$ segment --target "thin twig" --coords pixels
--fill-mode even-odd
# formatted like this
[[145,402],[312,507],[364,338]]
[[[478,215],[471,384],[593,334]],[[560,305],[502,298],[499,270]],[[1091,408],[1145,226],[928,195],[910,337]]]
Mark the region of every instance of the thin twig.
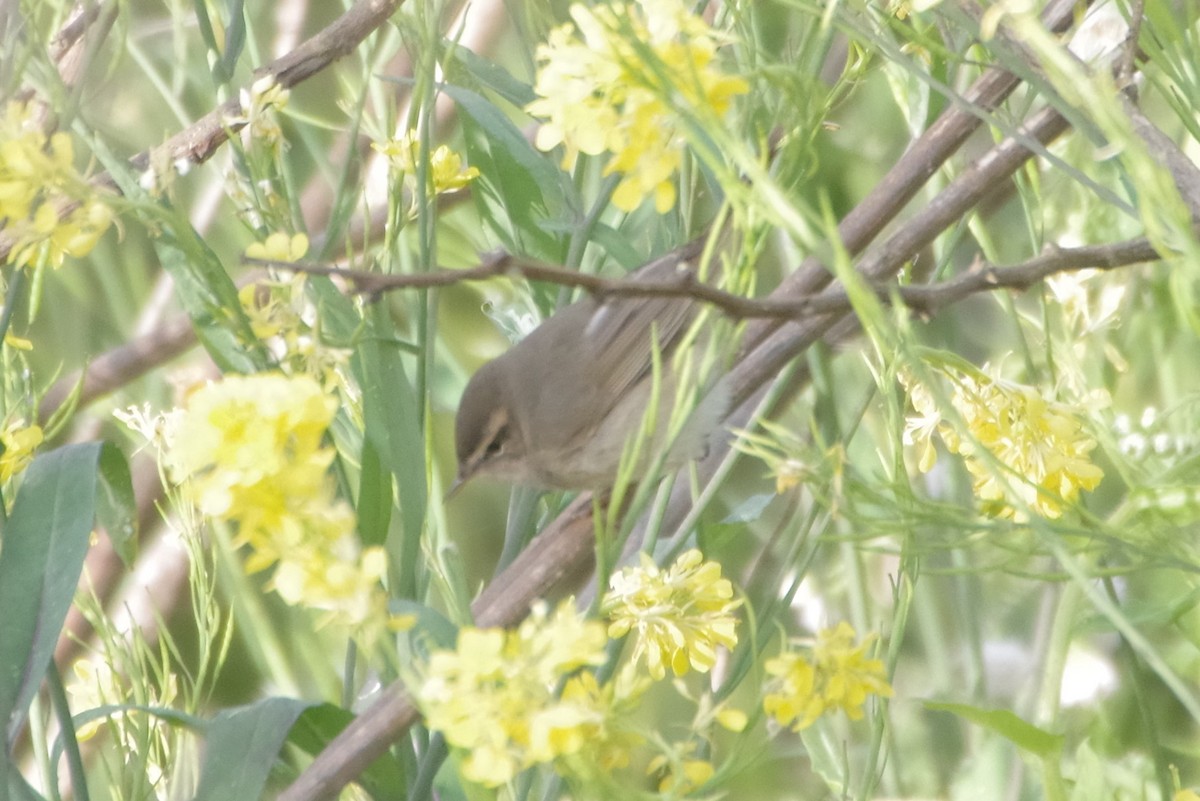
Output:
[[1130,16],[1129,27],[1117,67],[1116,72],[1120,86],[1132,86],[1135,66],[1139,53],[1139,47],[1138,43],[1144,19],[1145,9],[1144,0],[1133,0],[1130,5],[1129,12]]
[[[611,279],[514,257],[501,251],[485,255],[477,268],[394,275],[320,265],[253,259],[245,259],[251,265],[342,278],[353,284],[354,291],[376,298],[384,292],[402,289],[423,289],[516,276],[529,280],[583,289],[599,299],[648,297],[687,298],[713,306],[734,319],[797,320],[816,313],[847,312],[853,308],[846,290],[835,286],[811,297],[752,299],[727,292],[700,281],[692,270],[680,270],[664,281],[632,278]],[[929,285],[876,284],[867,288],[885,303],[895,298],[915,310],[929,315],[938,308],[980,292],[1001,289],[1024,290],[1053,274],[1092,268],[1110,269],[1161,258],[1145,237],[1110,244],[1072,248],[1053,248],[1037,257],[1013,266],[997,266],[979,260],[969,271],[950,280]]]

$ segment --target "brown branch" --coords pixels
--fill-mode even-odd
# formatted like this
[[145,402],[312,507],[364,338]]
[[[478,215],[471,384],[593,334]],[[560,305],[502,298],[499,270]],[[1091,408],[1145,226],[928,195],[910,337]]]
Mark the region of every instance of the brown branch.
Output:
[[1128,96],[1122,98],[1123,107],[1130,120],[1135,134],[1146,144],[1149,155],[1161,166],[1169,172],[1194,221],[1200,221],[1200,169],[1175,141],[1149,120]]
[[[500,252],[485,255],[479,267],[400,275],[390,275],[327,266],[246,258],[246,264],[342,278],[352,283],[356,292],[376,297],[384,292],[401,289],[422,289],[515,276],[529,280],[582,289],[601,299],[616,297],[651,297],[686,298],[713,306],[734,319],[798,320],[814,314],[854,310],[847,291],[837,285],[811,297],[755,299],[729,293],[700,281],[691,270],[681,270],[665,281],[629,278],[609,279],[523,259]],[[1093,268],[1110,269],[1161,258],[1145,237],[1106,245],[1049,249],[1042,255],[1016,265],[999,266],[977,261],[970,271],[947,281],[926,285],[873,284],[866,288],[880,300],[888,303],[895,297],[911,308],[925,314],[979,292],[1003,289],[1024,290],[1056,273]]]
[[[251,84],[270,75],[285,89],[295,86],[351,52],[371,33],[387,21],[404,0],[360,0],[324,29],[286,55],[255,71]],[[236,96],[212,110],[187,128],[174,135],[163,144],[134,156],[129,163],[135,171],[143,171],[153,164],[178,164],[181,160],[193,165],[203,163],[246,124],[233,119],[242,112],[240,99]],[[14,244],[13,238],[0,231],[0,263],[7,258]],[[96,185],[116,189],[116,181],[107,173],[101,173],[92,180]],[[60,216],[74,209],[67,207],[59,210]]]
[[928,313],[972,295],[1001,288],[1024,290],[1055,274],[1086,269],[1108,270],[1161,259],[1160,255],[1145,237],[1103,245],[1068,248],[1051,248],[1041,255],[1015,265],[1001,267],[979,262],[968,271],[950,280],[925,286],[906,286],[897,290],[902,300],[910,307]]
[[1135,66],[1139,53],[1139,47],[1138,43],[1144,20],[1145,10],[1144,0],[1132,0],[1129,11],[1130,18],[1129,27],[1116,70],[1120,86],[1132,86]]

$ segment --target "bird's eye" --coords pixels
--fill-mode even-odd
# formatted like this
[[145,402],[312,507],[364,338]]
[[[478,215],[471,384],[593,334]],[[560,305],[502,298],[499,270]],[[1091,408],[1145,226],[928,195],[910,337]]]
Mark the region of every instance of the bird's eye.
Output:
[[507,436],[507,426],[497,431],[495,436],[489,441],[484,454],[486,458],[492,458],[497,457],[503,453]]

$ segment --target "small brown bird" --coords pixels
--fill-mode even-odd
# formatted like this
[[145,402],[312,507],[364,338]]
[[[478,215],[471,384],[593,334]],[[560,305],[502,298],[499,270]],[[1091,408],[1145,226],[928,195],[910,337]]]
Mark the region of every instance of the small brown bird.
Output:
[[[651,402],[653,350],[657,341],[663,364],[654,437],[643,450],[643,468],[660,448],[666,447],[666,428],[673,408],[677,381],[669,360],[699,311],[696,303],[685,298],[627,297],[601,300],[588,296],[560,310],[504,354],[480,368],[466,386],[456,418],[457,486],[475,476],[486,475],[529,486],[565,489],[602,489],[614,484],[624,447],[640,430]],[[726,409],[727,401],[719,386],[707,392],[667,451],[666,465],[674,467],[703,454],[708,438]],[[705,244],[702,238],[646,265],[633,274],[640,280],[666,279],[676,270],[689,269]]]

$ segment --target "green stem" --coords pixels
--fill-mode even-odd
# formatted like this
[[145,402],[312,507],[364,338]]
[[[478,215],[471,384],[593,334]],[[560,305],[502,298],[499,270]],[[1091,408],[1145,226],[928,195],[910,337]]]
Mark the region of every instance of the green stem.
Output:
[[[85,770],[64,686],[57,665],[51,660],[46,676],[50,697],[61,731],[60,736],[63,743],[74,796],[80,801],[89,801]],[[58,798],[57,782],[52,781],[50,785],[53,797]]]

